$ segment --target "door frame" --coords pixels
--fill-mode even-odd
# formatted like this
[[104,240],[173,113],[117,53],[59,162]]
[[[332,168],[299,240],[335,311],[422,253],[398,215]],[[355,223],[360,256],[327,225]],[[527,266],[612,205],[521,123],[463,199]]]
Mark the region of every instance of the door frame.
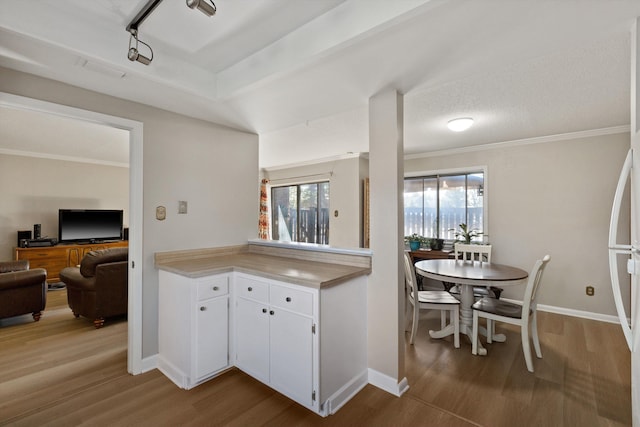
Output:
[[142,347],[142,306],[143,268],[142,258],[143,198],[143,123],[123,118],[21,96],[0,92],[0,106],[24,110],[35,111],[112,127],[129,131],[129,257],[128,280],[129,286],[128,299],[128,328],[127,369],[129,373],[135,375],[143,372]]

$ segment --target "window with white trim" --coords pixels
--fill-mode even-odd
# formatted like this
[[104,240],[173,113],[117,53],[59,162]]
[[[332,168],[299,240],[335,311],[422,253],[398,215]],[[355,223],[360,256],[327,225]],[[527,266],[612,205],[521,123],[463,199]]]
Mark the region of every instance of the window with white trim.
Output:
[[[458,173],[404,178],[404,235],[408,236],[415,233],[425,237],[449,240],[455,239],[455,232],[459,230],[459,224],[466,223],[469,229],[484,232],[484,171],[475,171],[466,173]],[[476,239],[481,242],[481,236]]]
[[276,240],[325,244],[329,244],[329,181],[272,187],[271,196],[272,239]]

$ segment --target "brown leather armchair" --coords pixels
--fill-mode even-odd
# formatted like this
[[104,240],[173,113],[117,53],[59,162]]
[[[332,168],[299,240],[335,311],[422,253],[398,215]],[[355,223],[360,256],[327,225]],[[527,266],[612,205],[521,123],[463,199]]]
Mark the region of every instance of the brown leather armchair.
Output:
[[29,269],[29,260],[21,260],[17,261],[0,262],[0,318],[6,318],[31,313],[35,322],[40,320],[42,312],[45,308],[47,291],[46,270],[41,268]]
[[128,304],[128,248],[110,248],[90,252],[84,256],[79,267],[68,267],[61,270],[60,275],[61,280],[67,287],[68,304],[76,317],[82,316],[92,319],[96,328],[102,328],[105,318],[127,314]]

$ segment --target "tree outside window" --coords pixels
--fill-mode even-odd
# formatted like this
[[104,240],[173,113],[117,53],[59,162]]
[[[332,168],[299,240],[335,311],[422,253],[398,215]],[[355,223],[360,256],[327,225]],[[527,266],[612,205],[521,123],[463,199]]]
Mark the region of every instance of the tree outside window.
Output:
[[329,182],[320,182],[276,187],[272,187],[271,191],[272,209],[272,235],[274,240],[329,244]]

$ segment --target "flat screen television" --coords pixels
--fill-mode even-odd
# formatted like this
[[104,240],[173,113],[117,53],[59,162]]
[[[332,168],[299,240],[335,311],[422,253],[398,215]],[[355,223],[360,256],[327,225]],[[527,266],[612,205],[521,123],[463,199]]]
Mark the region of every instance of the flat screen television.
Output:
[[123,222],[123,210],[59,209],[59,223],[58,232],[59,242],[98,242],[116,240],[122,240]]

